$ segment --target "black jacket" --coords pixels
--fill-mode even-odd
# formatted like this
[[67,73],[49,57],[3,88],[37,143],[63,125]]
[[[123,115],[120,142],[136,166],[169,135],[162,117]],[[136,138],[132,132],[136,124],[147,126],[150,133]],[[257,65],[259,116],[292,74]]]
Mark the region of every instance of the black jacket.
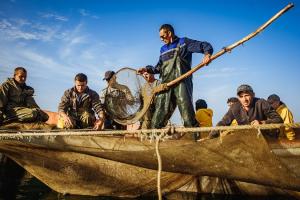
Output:
[[251,123],[252,121],[256,120],[261,121],[265,121],[267,125],[268,124],[275,123],[283,123],[282,119],[281,118],[278,113],[274,110],[266,100],[257,98],[254,98],[251,104],[250,109],[248,112],[243,109],[242,105],[238,102],[232,105],[230,109],[228,111],[224,116],[220,122],[218,122],[217,126],[229,126],[235,118],[238,124],[239,125],[247,125]]

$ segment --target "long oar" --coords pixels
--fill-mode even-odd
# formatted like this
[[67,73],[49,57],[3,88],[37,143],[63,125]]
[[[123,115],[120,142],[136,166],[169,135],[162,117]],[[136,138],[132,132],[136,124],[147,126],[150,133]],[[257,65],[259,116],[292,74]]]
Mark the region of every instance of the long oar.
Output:
[[[136,114],[132,119],[123,120],[119,119],[113,119],[119,123],[124,124],[130,124],[134,123],[140,119],[145,113],[148,109],[152,101],[152,100],[156,94],[165,90],[167,90],[184,79],[188,77],[201,68],[207,65],[208,64],[203,62],[197,65],[189,71],[177,78],[167,83],[161,84],[155,87],[154,88],[152,92],[152,96],[146,99],[146,103],[145,101],[142,109],[138,112]],[[255,31],[238,41],[224,48],[215,54],[211,56],[210,62],[214,60],[227,52],[231,51],[238,46],[246,42],[254,37],[261,32],[266,28],[274,21],[294,6],[294,5],[295,4],[291,3],[281,10]]]

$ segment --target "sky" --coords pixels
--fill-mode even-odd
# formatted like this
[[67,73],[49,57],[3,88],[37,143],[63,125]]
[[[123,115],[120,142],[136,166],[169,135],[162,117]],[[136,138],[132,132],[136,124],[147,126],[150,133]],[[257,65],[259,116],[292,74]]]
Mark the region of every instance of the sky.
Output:
[[[151,64],[155,65],[158,61],[160,48],[163,45],[159,37],[159,26],[166,23],[174,25],[176,36],[211,42],[215,53],[224,47],[239,40],[255,30],[290,2],[283,0],[270,1],[264,0],[228,0],[224,1],[218,0],[205,1],[201,0],[170,1],[120,0],[0,0],[0,82],[4,82],[8,77],[12,77],[13,69],[17,66],[24,66],[28,71],[27,84],[35,89],[35,99],[42,109],[57,111],[57,106],[64,91],[73,86],[73,79],[76,74],[81,72],[86,74],[89,79],[88,86],[99,93],[106,85],[102,79],[106,70],[117,70],[123,67],[137,68]],[[300,45],[300,0],[293,2],[295,7],[283,15],[264,31],[243,45],[238,47],[231,52],[220,57],[207,66],[195,73],[193,77],[194,85],[193,102],[200,98],[206,100],[209,108],[213,109],[214,113],[213,121],[215,125],[228,110],[226,102],[229,97],[236,96],[236,88],[242,84],[248,84],[252,86],[257,97],[266,99],[269,95],[275,93],[279,95],[293,113],[296,122],[300,122],[300,93],[299,88],[300,82],[299,73],[300,54],[298,49]],[[193,54],[193,67],[202,61],[203,54]],[[177,112],[172,118],[172,123],[181,124],[180,116]]]

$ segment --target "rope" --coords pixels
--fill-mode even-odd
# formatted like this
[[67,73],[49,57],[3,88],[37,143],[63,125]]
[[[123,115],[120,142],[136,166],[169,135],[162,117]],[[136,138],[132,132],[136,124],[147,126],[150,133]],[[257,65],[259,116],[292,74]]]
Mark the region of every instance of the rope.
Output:
[[160,139],[162,135],[161,135],[157,137],[156,138],[156,144],[155,149],[157,157],[158,164],[157,179],[157,189],[158,199],[161,200],[162,200],[161,183],[161,177],[162,165],[162,161],[159,151],[159,145]]
[[262,129],[258,128],[257,138],[258,138],[262,135],[261,130]]
[[4,137],[7,138],[23,137],[34,136],[108,136],[117,135],[122,136],[128,134],[136,134],[140,136],[148,137],[152,137],[155,135],[162,134],[164,137],[171,136],[167,133],[186,133],[203,132],[218,131],[231,130],[229,131],[238,130],[243,130],[258,129],[262,130],[271,129],[278,129],[286,127],[291,128],[300,128],[300,123],[295,123],[293,124],[266,124],[253,126],[253,125],[226,126],[208,127],[195,127],[191,128],[177,127],[172,127],[170,132],[170,127],[161,129],[155,129],[133,130],[113,130],[95,131],[91,129],[87,129],[67,130],[63,129],[57,130],[14,130],[0,129],[0,138]]

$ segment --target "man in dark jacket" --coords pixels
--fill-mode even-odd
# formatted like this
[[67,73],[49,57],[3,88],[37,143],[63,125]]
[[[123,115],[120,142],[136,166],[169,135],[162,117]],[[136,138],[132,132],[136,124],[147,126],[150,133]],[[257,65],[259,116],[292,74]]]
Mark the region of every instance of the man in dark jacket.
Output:
[[[92,127],[97,130],[101,130],[104,120],[104,114],[103,107],[100,101],[98,94],[87,86],[87,77],[84,73],[80,73],[75,76],[75,86],[65,91],[58,108],[59,116],[57,127],[60,128],[83,128]],[[95,115],[95,111],[97,114],[99,119],[97,121]]]
[[32,87],[26,85],[27,72],[25,68],[21,67],[17,67],[14,71],[14,75],[13,78],[8,78],[6,82],[3,83],[0,87],[0,125],[2,124],[3,120],[7,121],[32,122],[44,122],[48,120],[48,115],[39,108],[33,97],[34,91]]
[[[172,26],[168,24],[165,24],[160,27],[159,32],[161,40],[166,44],[161,47],[159,62],[155,67],[151,66],[147,66],[138,70],[138,73],[142,74],[146,71],[153,74],[160,74],[162,81],[161,83],[167,83],[175,79],[181,75],[187,72],[191,69],[192,53],[202,53],[205,55],[203,61],[205,63],[209,63],[211,54],[213,53],[213,47],[207,42],[203,42],[190,39],[185,37],[181,38],[177,37]],[[151,128],[161,128],[165,126],[172,115],[177,105],[181,114],[185,127],[190,127],[197,126],[193,104],[193,89],[192,76],[190,76],[166,91],[161,92],[157,95],[155,112],[154,112],[151,123]]]
[[[280,123],[284,123],[279,115],[270,105],[266,100],[254,97],[256,96],[251,86],[244,84],[237,88],[237,94],[239,102],[236,103],[231,106],[220,122],[218,122],[216,126],[230,126],[233,120],[235,119],[238,125],[254,125],[265,124]],[[219,132],[215,131],[210,134],[209,138],[217,137],[219,134]]]

